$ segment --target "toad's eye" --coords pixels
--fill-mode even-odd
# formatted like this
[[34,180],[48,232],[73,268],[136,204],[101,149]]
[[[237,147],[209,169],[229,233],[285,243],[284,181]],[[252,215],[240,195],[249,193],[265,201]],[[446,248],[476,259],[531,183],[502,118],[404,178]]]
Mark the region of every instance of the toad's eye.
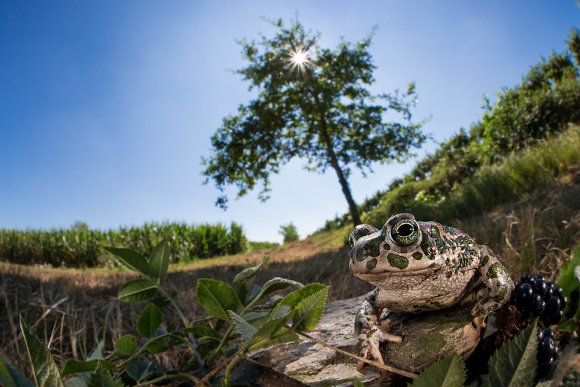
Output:
[[401,219],[392,227],[391,232],[391,238],[397,245],[402,246],[406,246],[410,245],[414,243],[418,240],[419,234],[419,228],[417,222],[411,219]]

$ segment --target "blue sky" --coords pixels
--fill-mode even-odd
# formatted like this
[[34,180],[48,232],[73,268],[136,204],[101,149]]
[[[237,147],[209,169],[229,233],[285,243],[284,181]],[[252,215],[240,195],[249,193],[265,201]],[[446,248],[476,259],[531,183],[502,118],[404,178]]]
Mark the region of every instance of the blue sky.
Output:
[[[580,27],[580,9],[574,0],[549,1],[242,1],[0,1],[0,228],[44,228],[67,227],[81,219],[92,227],[104,229],[153,221],[185,221],[190,223],[239,222],[250,239],[280,241],[279,225],[293,221],[303,236],[322,226],[324,221],[348,209],[333,170],[323,175],[304,171],[300,159],[287,164],[273,180],[271,200],[261,204],[254,193],[231,203],[227,212],[214,207],[217,191],[212,185],[202,185],[200,158],[209,154],[210,138],[224,117],[251,98],[246,83],[230,71],[244,66],[236,39],[255,39],[274,30],[263,18],[289,20],[297,16],[307,28],[321,32],[324,46],[334,46],[342,36],[348,41],[362,40],[376,25],[377,29],[371,49],[377,68],[374,92],[390,91],[415,81],[420,100],[414,115],[419,119],[431,117],[424,129],[440,142],[481,117],[482,94],[493,96],[504,86],[515,85],[533,64],[552,50],[563,51],[570,27]],[[378,166],[367,179],[355,173],[350,183],[356,200],[361,201],[410,169],[413,163]],[[430,142],[418,154],[435,149]]]

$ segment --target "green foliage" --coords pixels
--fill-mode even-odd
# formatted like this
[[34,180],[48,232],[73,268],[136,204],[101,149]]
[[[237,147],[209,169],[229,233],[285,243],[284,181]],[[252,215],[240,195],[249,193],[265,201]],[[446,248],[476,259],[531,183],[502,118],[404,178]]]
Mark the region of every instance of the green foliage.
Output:
[[34,333],[28,324],[21,318],[20,321],[20,328],[22,332],[32,367],[35,382],[36,386],[45,386],[56,387],[63,386],[61,375],[51,354]]
[[280,226],[279,235],[280,233],[283,237],[283,243],[285,244],[299,240],[299,234],[298,234],[296,226],[292,223],[288,223]]
[[[58,267],[101,267],[114,264],[102,251],[104,246],[123,246],[136,252],[135,256],[150,256],[154,247],[162,240],[166,240],[161,256],[172,256],[174,262],[208,258],[216,256],[235,254],[246,250],[248,242],[241,227],[234,222],[228,227],[220,224],[191,226],[184,223],[168,223],[162,224],[150,223],[140,227],[123,227],[116,231],[103,231],[74,226],[72,229],[43,231],[39,230],[0,230],[0,257],[10,262],[22,264],[46,264]],[[131,269],[139,268],[131,257],[124,256],[122,262]],[[156,269],[161,275],[166,268],[161,266]],[[155,282],[159,277],[152,273]],[[113,252],[110,247],[109,252],[115,254],[121,251]]]
[[239,301],[235,291],[230,285],[222,281],[204,278],[199,280],[197,284],[197,300],[209,316],[222,320],[228,320],[227,310],[237,311],[239,306]]
[[454,355],[440,360],[426,368],[411,385],[414,387],[431,387],[442,386],[446,387],[463,386],[466,377],[466,373],[464,365],[460,358],[456,355]]
[[[225,208],[228,202],[224,191],[226,186],[236,185],[238,198],[260,185],[259,199],[268,199],[270,177],[294,157],[303,156],[307,160],[306,169],[323,172],[330,168],[335,171],[353,217],[358,217],[348,182],[352,168],[360,169],[363,173],[370,172],[372,163],[407,159],[411,148],[420,146],[426,138],[420,131],[421,124],[412,123],[411,110],[416,100],[414,85],[410,85],[407,91],[372,95],[369,89],[374,82],[373,72],[375,68],[369,51],[371,36],[357,43],[342,41],[334,50],[320,47],[318,35],[307,32],[298,21],[287,27],[279,20],[273,23],[277,30],[272,38],[263,36],[259,42],[242,41],[242,52],[249,65],[237,71],[258,94],[255,99],[239,107],[237,114],[224,118],[222,125],[212,137],[213,155],[202,160],[207,183],[211,179],[222,194],[215,204]],[[307,51],[310,64],[292,73],[292,54],[298,50]],[[387,122],[385,115],[387,111],[397,121]]]
[[563,293],[567,298],[568,302],[564,311],[565,322],[562,322],[562,327],[568,329],[575,330],[577,334],[580,333],[580,243],[573,250],[569,261],[564,263],[560,269],[560,273],[557,282],[562,289]]
[[2,353],[0,353],[0,385],[6,387],[34,387],[33,383],[17,368],[6,359]]
[[536,372],[537,331],[535,320],[527,329],[520,333],[510,341],[507,345],[503,345],[489,360],[489,376],[483,380],[483,386],[532,386]]
[[[397,212],[411,212],[423,219],[436,219],[443,222],[455,217],[476,214],[497,204],[504,203],[531,191],[561,173],[579,160],[577,133],[563,136],[576,142],[572,145],[553,139],[559,133],[566,132],[569,124],[580,124],[580,80],[579,76],[580,40],[578,30],[573,29],[568,42],[569,48],[576,58],[576,67],[569,53],[553,54],[530,69],[517,86],[502,89],[494,106],[486,97],[484,118],[467,130],[463,129],[446,141],[432,154],[419,161],[413,170],[403,178],[393,181],[385,191],[377,193],[359,206],[364,222],[381,226],[388,217]],[[345,214],[325,223],[324,230],[340,227],[350,222],[349,215]],[[538,151],[530,153],[518,160],[512,153],[538,146]],[[496,165],[504,165],[504,170],[494,170]],[[511,165],[505,165],[505,158],[512,161]]]

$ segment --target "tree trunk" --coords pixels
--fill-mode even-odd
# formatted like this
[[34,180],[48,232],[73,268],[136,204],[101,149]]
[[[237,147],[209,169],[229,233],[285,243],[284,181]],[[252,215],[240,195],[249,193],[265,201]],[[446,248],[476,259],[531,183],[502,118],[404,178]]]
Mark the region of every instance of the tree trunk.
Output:
[[340,166],[335,152],[333,148],[331,139],[328,133],[326,122],[323,117],[321,120],[321,132],[323,140],[325,144],[330,163],[337,175],[343,193],[347,201],[354,226],[358,225],[362,223],[360,217],[357,206],[352,196],[349,184]]

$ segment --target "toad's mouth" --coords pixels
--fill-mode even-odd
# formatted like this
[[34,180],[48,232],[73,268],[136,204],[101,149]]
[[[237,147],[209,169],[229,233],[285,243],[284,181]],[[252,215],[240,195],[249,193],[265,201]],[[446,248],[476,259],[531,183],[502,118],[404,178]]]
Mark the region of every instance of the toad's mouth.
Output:
[[438,270],[440,266],[433,263],[429,267],[421,269],[411,270],[400,270],[396,271],[392,270],[384,270],[380,272],[376,272],[370,273],[367,272],[363,273],[352,273],[356,276],[366,281],[371,282],[376,281],[380,281],[384,280],[387,275],[387,277],[410,276],[414,276],[428,274],[432,273]]

